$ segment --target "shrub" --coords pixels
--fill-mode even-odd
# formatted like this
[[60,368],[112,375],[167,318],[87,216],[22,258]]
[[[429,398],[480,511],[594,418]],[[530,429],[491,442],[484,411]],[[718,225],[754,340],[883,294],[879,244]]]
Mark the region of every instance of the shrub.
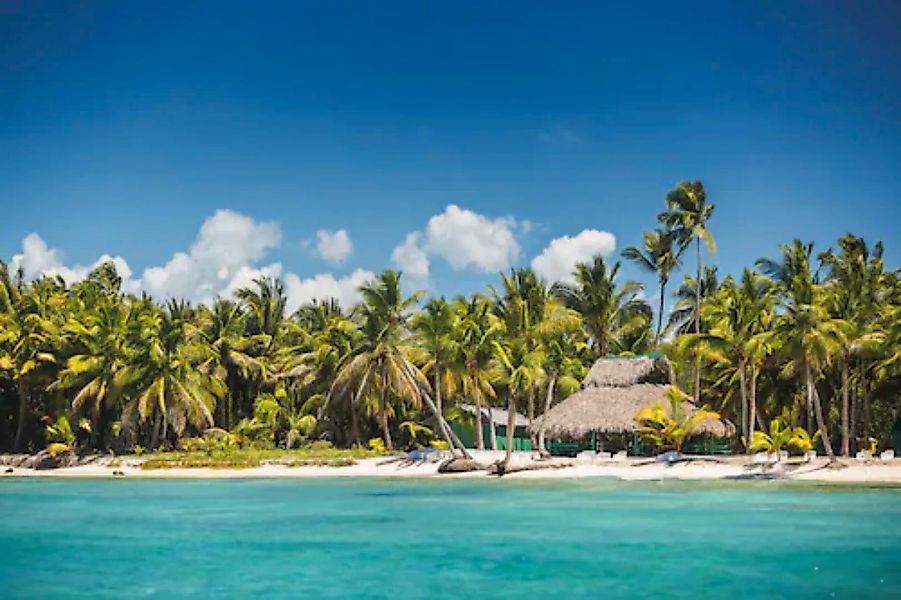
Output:
[[384,441],[380,438],[371,438],[368,443],[368,447],[374,452],[379,453],[385,453],[387,450]]

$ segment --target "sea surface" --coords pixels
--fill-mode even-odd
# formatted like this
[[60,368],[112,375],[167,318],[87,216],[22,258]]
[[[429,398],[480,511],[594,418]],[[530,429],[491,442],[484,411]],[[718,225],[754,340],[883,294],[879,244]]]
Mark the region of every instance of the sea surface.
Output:
[[901,488],[833,486],[771,482],[700,483],[642,483],[607,480],[570,481],[335,479],[149,480],[0,479],[0,597],[5,598],[251,598],[605,598],[901,598]]

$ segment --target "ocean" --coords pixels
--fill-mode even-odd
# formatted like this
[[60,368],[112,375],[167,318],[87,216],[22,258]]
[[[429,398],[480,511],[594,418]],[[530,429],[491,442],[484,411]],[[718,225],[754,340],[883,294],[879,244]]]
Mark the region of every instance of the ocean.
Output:
[[776,482],[657,483],[610,480],[436,480],[357,478],[297,479],[143,480],[11,478],[0,480],[0,593],[2,598],[560,598],[901,598],[901,488],[823,485]]

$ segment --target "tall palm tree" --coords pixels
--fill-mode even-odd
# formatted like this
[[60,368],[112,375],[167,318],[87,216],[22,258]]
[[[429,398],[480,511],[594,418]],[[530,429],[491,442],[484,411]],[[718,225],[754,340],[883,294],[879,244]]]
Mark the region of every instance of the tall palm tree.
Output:
[[640,296],[643,287],[639,282],[627,281],[621,285],[617,282],[620,265],[618,261],[609,269],[603,257],[597,254],[590,263],[577,263],[573,274],[577,283],[557,282],[552,288],[552,294],[556,297],[568,308],[579,314],[587,334],[591,339],[598,357],[606,356],[611,343],[618,348],[623,348],[618,334],[644,325],[646,318],[651,312],[650,306]]
[[635,263],[642,269],[656,275],[660,289],[659,300],[658,318],[654,341],[655,347],[659,348],[665,305],[666,286],[672,273],[678,266],[680,261],[679,252],[673,232],[666,229],[657,229],[643,233],[643,248],[631,246],[626,248],[622,251],[622,257]]
[[429,356],[422,368],[423,372],[432,376],[432,386],[435,402],[439,413],[444,414],[443,405],[443,397],[452,395],[455,385],[454,374],[450,367],[456,344],[455,331],[459,324],[457,316],[448,302],[442,298],[435,298],[426,303],[421,311],[413,315],[410,324],[416,340]]
[[698,348],[703,354],[725,369],[727,375],[737,374],[741,403],[741,430],[745,440],[750,440],[755,429],[756,405],[756,381],[759,364],[771,350],[768,340],[768,333],[774,318],[773,298],[767,282],[758,274],[746,269],[740,282],[736,283],[731,277],[727,277],[720,289],[702,305],[702,315],[709,328],[706,334],[684,334],[680,340],[680,345]]
[[850,376],[851,364],[854,359],[876,354],[885,338],[879,319],[880,309],[884,302],[885,276],[882,258],[883,246],[878,242],[871,251],[863,238],[848,234],[837,241],[841,252],[837,253],[830,249],[820,255],[820,259],[827,270],[825,284],[830,314],[849,323],[847,343],[840,353],[841,387],[842,404],[841,411],[841,455],[847,457],[850,453]]
[[[550,291],[531,269],[519,269],[511,272],[510,276],[502,276],[502,292],[491,288],[494,299],[494,312],[504,326],[504,335],[508,338],[522,343],[527,353],[536,353],[542,350],[541,345],[546,337],[573,331],[581,327],[581,319],[576,312],[567,308],[552,295]],[[540,379],[533,379],[531,388],[527,390],[527,409],[530,428],[535,415],[535,396]],[[533,437],[532,443],[537,445],[537,438]]]
[[812,429],[810,414],[815,413],[817,426],[821,433],[824,446],[831,462],[836,460],[830,439],[829,428],[816,386],[821,371],[841,350],[847,342],[849,322],[834,318],[826,308],[827,292],[817,281],[811,271],[810,262],[813,245],[794,240],[790,246],[781,246],[783,256],[780,262],[760,258],[758,265],[764,272],[779,283],[779,303],[782,309],[770,334],[792,360],[791,369],[800,374],[806,391],[808,430]]
[[[667,210],[658,216],[659,220],[675,232],[684,248],[694,240],[696,253],[695,306],[701,306],[701,292],[703,264],[701,246],[702,239],[711,254],[716,254],[716,245],[708,226],[709,221],[713,214],[716,205],[707,202],[707,195],[702,181],[680,181],[675,188],[668,193],[666,198]],[[695,367],[694,388],[695,400],[700,401],[700,365],[697,361]],[[701,332],[700,311],[696,309],[694,317],[694,331],[698,336]]]
[[506,453],[500,471],[506,474],[512,460],[513,442],[515,432],[518,398],[523,394],[529,393],[545,376],[543,369],[544,355],[542,349],[538,347],[531,349],[523,338],[512,338],[493,342],[495,350],[493,371],[495,379],[508,389],[508,410]]
[[[564,397],[573,394],[581,387],[581,383],[587,374],[586,362],[584,357],[587,346],[584,336],[578,335],[565,334],[547,338],[543,345],[545,351],[543,369],[546,374],[547,384],[543,414],[547,413],[553,402],[556,394],[561,393]],[[545,453],[545,429],[541,426],[538,436],[538,448],[541,453]]]
[[[703,305],[705,300],[715,294],[719,288],[719,284],[716,267],[705,266],[701,282],[701,304],[697,305],[696,290],[696,279],[694,275],[690,274],[685,275],[679,288],[673,291],[672,296],[677,299],[667,321],[666,330],[671,331],[678,335],[693,333],[696,313]],[[703,322],[703,313],[701,317]]]
[[497,451],[497,442],[491,406],[492,400],[496,398],[496,392],[491,384],[490,365],[494,350],[493,343],[503,329],[502,324],[491,311],[490,301],[483,296],[476,295],[468,299],[459,296],[453,303],[453,308],[458,317],[457,342],[454,346],[455,354],[453,362],[461,373],[462,391],[467,397],[472,397],[476,412],[476,445],[479,450],[484,450],[485,442],[481,424],[483,400],[487,400],[489,409],[489,435],[492,449]]

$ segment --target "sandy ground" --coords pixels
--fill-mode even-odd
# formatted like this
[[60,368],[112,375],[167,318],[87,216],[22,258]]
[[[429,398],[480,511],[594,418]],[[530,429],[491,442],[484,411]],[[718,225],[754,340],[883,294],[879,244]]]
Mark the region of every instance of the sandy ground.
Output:
[[[622,462],[600,461],[593,462],[565,461],[570,465],[560,468],[514,472],[505,477],[512,479],[547,479],[608,477],[626,480],[720,480],[766,478],[843,483],[901,483],[901,459],[885,463],[877,460],[865,465],[853,459],[843,460],[844,468],[826,468],[826,458],[819,458],[809,463],[792,460],[765,468],[751,463],[749,457],[739,456],[678,463],[671,466],[643,458],[630,458]],[[14,469],[2,468],[0,477],[65,477],[100,478],[114,477],[117,470],[127,478],[220,478],[281,477],[436,477],[440,478],[493,477],[482,471],[442,476],[437,473],[438,463],[409,463],[383,458],[364,459],[349,467],[292,467],[269,465],[248,469],[185,469],[141,470],[138,457],[120,459],[120,466],[114,467],[100,463],[50,470]],[[486,464],[502,458],[503,452],[473,452],[475,459]],[[530,453],[515,453],[514,463],[521,466],[533,463]]]

